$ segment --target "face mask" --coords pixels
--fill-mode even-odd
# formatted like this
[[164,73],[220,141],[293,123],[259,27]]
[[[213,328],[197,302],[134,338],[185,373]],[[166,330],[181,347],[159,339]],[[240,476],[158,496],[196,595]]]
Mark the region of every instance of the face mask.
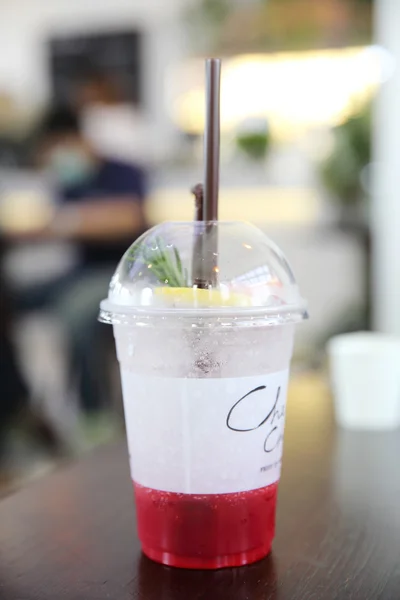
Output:
[[56,148],[51,154],[49,164],[50,169],[54,174],[59,184],[66,187],[71,187],[80,185],[89,180],[93,172],[93,165],[88,156],[81,149]]

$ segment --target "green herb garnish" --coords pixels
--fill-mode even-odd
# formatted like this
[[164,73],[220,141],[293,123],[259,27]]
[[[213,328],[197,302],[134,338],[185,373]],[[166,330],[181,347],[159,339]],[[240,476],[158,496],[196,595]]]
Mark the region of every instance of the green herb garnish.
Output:
[[151,271],[160,282],[171,287],[188,287],[188,270],[183,268],[181,258],[176,247],[172,245],[166,246],[164,242],[159,236],[152,242],[156,244],[156,248],[143,245],[131,250],[127,258],[130,265],[139,260],[142,262],[144,267]]

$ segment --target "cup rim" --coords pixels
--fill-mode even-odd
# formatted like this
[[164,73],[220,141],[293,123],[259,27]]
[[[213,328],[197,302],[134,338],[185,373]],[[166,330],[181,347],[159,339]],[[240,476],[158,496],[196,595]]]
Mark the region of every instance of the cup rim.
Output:
[[234,320],[237,325],[242,321],[247,323],[249,319],[255,322],[265,321],[265,324],[279,324],[300,322],[309,318],[306,300],[296,305],[290,305],[267,307],[242,307],[238,308],[226,307],[217,308],[211,307],[192,308],[188,307],[156,307],[152,306],[146,307],[115,304],[105,298],[100,304],[99,321],[109,324],[135,323],[138,318],[145,318],[149,319],[158,317],[166,319],[173,317],[200,321],[210,319],[220,320],[222,324],[225,319]]

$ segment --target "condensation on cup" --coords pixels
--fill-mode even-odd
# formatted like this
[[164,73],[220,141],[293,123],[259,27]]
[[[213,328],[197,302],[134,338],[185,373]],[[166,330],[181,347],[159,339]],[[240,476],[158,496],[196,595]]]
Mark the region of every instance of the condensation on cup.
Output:
[[[100,320],[113,325],[121,374],[131,470],[137,510],[138,531],[143,551],[149,558],[164,564],[183,568],[210,569],[243,565],[257,561],[269,553],[274,536],[277,491],[281,468],[286,398],[295,324],[307,317],[306,304],[300,295],[294,276],[282,252],[263,232],[248,223],[219,221],[214,223],[168,222],[154,227],[133,244],[124,255],[111,281],[108,298],[101,303]],[[202,287],[193,274],[193,259],[197,245],[211,235],[213,240],[200,259],[216,274],[212,284]]]

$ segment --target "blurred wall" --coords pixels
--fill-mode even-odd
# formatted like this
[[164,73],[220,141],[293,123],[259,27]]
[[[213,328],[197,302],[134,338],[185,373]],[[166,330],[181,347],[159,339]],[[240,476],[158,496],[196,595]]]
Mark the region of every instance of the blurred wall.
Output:
[[132,28],[141,30],[144,35],[144,79],[143,83],[144,101],[149,117],[157,131],[160,151],[168,149],[174,138],[174,128],[166,116],[163,104],[164,79],[169,66],[181,58],[185,53],[184,29],[180,25],[179,17],[182,6],[187,4],[187,0],[41,0],[3,0],[0,4],[0,35],[2,51],[0,55],[0,90],[7,90],[21,108],[34,110],[46,104],[50,98],[50,85],[46,42],[50,37],[77,32],[88,33]]

